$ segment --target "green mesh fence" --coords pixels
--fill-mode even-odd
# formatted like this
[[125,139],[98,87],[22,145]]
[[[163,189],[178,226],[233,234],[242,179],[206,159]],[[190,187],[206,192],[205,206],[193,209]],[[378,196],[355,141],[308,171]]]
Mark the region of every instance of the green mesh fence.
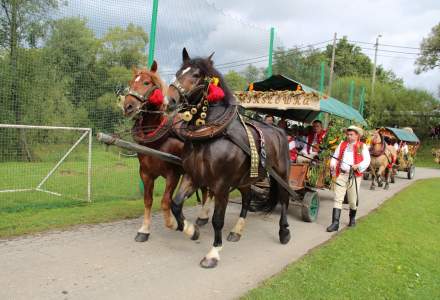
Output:
[[[131,66],[143,67],[147,64],[152,5],[152,1],[82,0],[59,1],[55,0],[43,0],[19,1],[4,1],[0,11],[0,124],[91,128],[94,136],[96,132],[117,133],[125,139],[130,139],[129,129],[132,123],[123,118],[114,93],[115,87],[126,84],[131,77]],[[87,137],[78,142],[83,131],[35,128],[0,128],[0,213],[39,207],[46,208],[74,205],[88,199],[88,160],[89,150]],[[158,62],[160,75],[167,81],[171,80],[181,61],[181,53],[183,46],[187,48],[191,56],[206,56],[215,51],[214,59],[217,67],[224,73],[238,74],[246,79],[237,87],[244,88],[246,82],[262,78],[268,61],[269,28],[260,28],[232,17],[205,0],[189,0],[183,1],[159,0],[155,58]],[[138,167],[137,159],[130,153],[103,146],[93,139],[92,144],[91,188],[93,201],[113,201],[140,198]],[[53,193],[36,192],[36,188],[62,159],[62,161],[40,188]],[[66,153],[78,141],[77,146],[63,159]],[[275,39],[275,47],[280,46],[279,39]],[[163,192],[159,183],[158,196]]]

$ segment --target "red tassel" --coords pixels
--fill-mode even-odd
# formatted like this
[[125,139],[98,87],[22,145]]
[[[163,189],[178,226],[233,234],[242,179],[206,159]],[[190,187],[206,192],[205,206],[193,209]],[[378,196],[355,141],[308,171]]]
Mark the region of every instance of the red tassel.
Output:
[[225,95],[223,90],[219,87],[213,84],[209,84],[208,89],[208,93],[207,98],[208,102],[217,102],[223,99]]
[[159,106],[163,104],[164,97],[162,91],[160,89],[157,89],[150,95],[149,99],[149,103],[153,104],[154,105]]

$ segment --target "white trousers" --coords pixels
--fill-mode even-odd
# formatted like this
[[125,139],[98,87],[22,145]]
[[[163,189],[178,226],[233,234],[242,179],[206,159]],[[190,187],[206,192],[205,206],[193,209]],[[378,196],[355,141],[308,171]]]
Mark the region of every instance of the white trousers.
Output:
[[[334,187],[335,196],[334,201],[334,208],[342,209],[344,198],[346,193],[347,195],[348,201],[350,209],[357,210],[357,198],[360,193],[360,186],[362,177],[356,177],[356,180],[354,175],[350,181],[348,173],[344,174],[341,173],[337,178]],[[357,182],[357,188],[358,194],[356,191],[356,186],[355,181]]]

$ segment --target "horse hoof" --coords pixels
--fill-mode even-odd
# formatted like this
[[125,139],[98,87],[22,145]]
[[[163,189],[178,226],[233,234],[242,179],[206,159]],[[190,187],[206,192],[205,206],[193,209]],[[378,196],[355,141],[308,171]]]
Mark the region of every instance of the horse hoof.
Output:
[[376,187],[372,186],[371,185],[370,190],[375,190],[375,188]]
[[197,218],[196,223],[197,226],[201,227],[207,224],[209,220],[209,218]]
[[385,185],[384,190],[388,190],[389,189],[389,185]]
[[135,241],[138,242],[144,242],[148,241],[149,237],[150,234],[148,233],[144,233],[138,232],[135,238]]
[[194,225],[194,232],[191,238],[191,240],[198,240],[200,235],[199,227],[196,225]]
[[228,241],[231,242],[238,242],[240,240],[241,236],[240,234],[234,232],[230,232],[227,238]]
[[282,244],[286,244],[290,241],[291,237],[290,232],[289,230],[284,230],[286,231],[280,231],[279,234],[280,243]]
[[208,258],[204,257],[200,262],[200,266],[203,268],[207,268],[207,269],[211,268],[215,268],[218,264],[218,259],[216,258]]
[[381,183],[377,185],[379,186],[377,187],[382,187],[383,185],[383,183]]

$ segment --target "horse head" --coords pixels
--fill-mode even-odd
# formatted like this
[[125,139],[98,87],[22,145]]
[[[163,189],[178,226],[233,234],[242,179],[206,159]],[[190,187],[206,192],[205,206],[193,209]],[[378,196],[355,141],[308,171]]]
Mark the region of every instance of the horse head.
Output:
[[155,60],[150,69],[151,70],[133,68],[133,77],[129,84],[128,88],[126,89],[124,97],[122,97],[121,105],[125,116],[130,118],[135,117],[144,112],[163,110],[165,105],[163,94],[165,88],[165,84],[161,79],[157,72],[157,64]]
[[378,144],[382,144],[383,142],[383,138],[382,134],[378,131],[375,131],[372,136],[371,141],[372,145]]
[[221,74],[214,67],[214,63],[212,59],[214,53],[205,58],[190,58],[186,48],[183,48],[182,55],[182,65],[175,75],[176,78],[174,82],[168,87],[167,94],[168,101],[173,104],[178,104],[183,106],[188,105],[194,105],[198,104],[206,93],[210,82],[214,78],[218,78],[218,85],[224,92],[224,101],[229,105],[234,99]]

